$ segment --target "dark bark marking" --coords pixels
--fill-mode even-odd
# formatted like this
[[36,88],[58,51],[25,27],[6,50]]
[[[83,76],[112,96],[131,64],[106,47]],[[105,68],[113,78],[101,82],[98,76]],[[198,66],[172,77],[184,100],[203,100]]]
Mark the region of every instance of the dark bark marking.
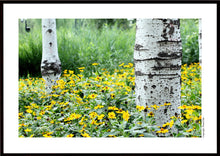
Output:
[[152,67],[154,71],[155,70],[159,70],[163,69],[168,68],[171,70],[177,70],[181,69],[181,66],[179,65],[171,65],[169,66],[156,66]]
[[168,22],[167,21],[167,19],[159,18],[157,19],[160,20],[164,23]]
[[140,96],[139,94],[138,99],[140,102]]
[[182,56],[182,52],[180,52],[170,53],[170,54],[166,52],[159,52],[158,55],[160,57],[166,57],[179,58]]
[[176,29],[172,26],[171,25],[169,32],[168,31],[169,35],[172,35],[174,33],[174,29]]
[[173,86],[171,86],[170,93],[170,94],[174,94],[173,90]]
[[[164,33],[160,36],[162,37],[166,40],[168,40],[167,33],[166,34],[166,29],[164,29],[163,32]],[[158,40],[158,42],[159,42],[159,41]]]
[[182,42],[177,40],[176,41],[174,40],[170,40],[167,39],[163,40],[157,41],[157,43],[166,43],[170,42],[173,43],[177,43],[177,44]]
[[[182,53],[180,52],[175,52],[179,54],[176,55],[176,57],[172,56],[174,57],[168,56],[163,55],[162,58],[158,57],[149,58],[145,59],[134,59],[134,64],[138,62],[138,61],[142,61],[155,60],[155,61],[162,60],[160,61],[164,60],[168,60],[180,58],[182,55]],[[158,55],[160,55],[159,53]]]
[[155,60],[169,60],[167,58],[163,58],[153,57],[155,58],[143,59],[134,59],[134,63],[139,62],[137,61],[142,61]]
[[52,29],[50,29],[46,30],[50,33],[52,32]]
[[154,38],[154,35],[145,35],[145,37],[150,37]]
[[145,74],[140,71],[135,71],[135,75],[138,76],[143,76],[148,74]]
[[154,89],[157,87],[154,85],[150,86]]
[[144,90],[146,91],[148,87],[146,86],[144,86]]
[[135,44],[134,49],[137,50],[141,50],[139,49],[143,47],[144,46],[137,44]]
[[52,47],[52,42],[49,43],[50,47]]
[[166,90],[164,91],[169,91],[169,88],[167,87],[163,88]]
[[168,113],[167,112],[167,108],[164,109],[164,114]]
[[[149,76],[149,78],[153,78],[153,76],[175,76],[179,74],[175,73],[177,74],[154,74],[148,73],[150,74],[144,74]],[[161,79],[163,79],[162,77]],[[164,79],[165,79],[165,78],[164,77]]]
[[180,76],[176,76],[178,77],[174,77],[164,78],[159,78],[162,79],[166,79],[171,80],[176,78],[180,78]]
[[[40,67],[42,68],[41,71],[42,76],[45,76],[51,74],[57,75],[55,74],[61,74],[61,69],[62,71],[60,62],[56,61],[56,62],[49,63],[46,59],[44,62],[43,60],[43,65]],[[48,71],[52,71],[52,73],[48,73]]]
[[155,73],[153,76],[151,73],[149,74],[148,75],[149,78],[153,78],[154,75],[155,77]]

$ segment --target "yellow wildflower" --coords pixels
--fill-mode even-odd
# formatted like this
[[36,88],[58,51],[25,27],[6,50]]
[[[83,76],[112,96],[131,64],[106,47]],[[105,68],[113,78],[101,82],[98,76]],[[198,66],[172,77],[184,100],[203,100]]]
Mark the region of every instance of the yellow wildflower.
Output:
[[120,67],[124,65],[125,64],[123,63],[118,66]]
[[97,124],[96,120],[92,120],[91,123],[92,124]]
[[129,111],[127,111],[123,113],[123,118],[125,121],[129,121],[128,120],[130,116],[131,115],[127,112]]
[[28,128],[23,131],[28,132],[32,131],[32,129],[28,129]]
[[193,109],[201,109],[201,106],[193,106]]
[[156,132],[157,133],[168,133],[170,131],[167,129],[161,128],[161,130]]
[[31,138],[35,135],[33,134],[29,137]]
[[164,123],[162,127],[165,127],[169,125],[169,123],[168,121],[165,125]]
[[104,107],[105,106],[97,105],[97,106],[93,108],[95,109],[99,109],[100,107],[100,109]]
[[98,120],[104,119],[102,118],[106,115],[102,114],[98,116]]
[[154,117],[154,113],[152,112],[151,112],[147,114],[149,115],[147,116]]
[[145,109],[145,108],[146,107],[137,105],[136,108],[138,111],[141,111]]
[[165,106],[171,105],[171,103],[164,103],[164,107]]
[[186,109],[187,106],[185,105],[181,106],[179,106],[178,109]]
[[195,111],[191,109],[188,110],[185,110],[186,113],[190,115]]
[[115,94],[111,93],[113,94],[110,95],[112,99],[115,97]]
[[111,119],[116,119],[115,113],[113,112],[109,112],[108,114],[108,118]]
[[97,96],[97,94],[90,94],[92,95],[88,95],[88,98],[93,99],[95,99]]
[[77,69],[81,70],[85,69],[85,67],[80,67]]
[[171,129],[174,123],[174,120],[171,120],[169,124],[170,126]]
[[186,130],[186,132],[190,132],[194,129],[188,129],[190,130]]
[[156,104],[150,106],[152,107],[156,110],[161,106],[157,106]]
[[47,133],[48,134],[44,134],[43,136],[49,138],[53,137],[51,135]]
[[45,111],[42,111],[38,114],[40,115],[44,115],[45,113]]
[[27,109],[26,111],[27,113],[31,113],[34,112],[30,109]]
[[51,106],[52,105],[56,104],[56,101],[52,100],[51,102]]
[[74,136],[73,134],[70,134],[66,136],[66,137],[70,138]]
[[91,65],[95,66],[99,64],[100,63],[94,63]]
[[92,112],[89,114],[90,118],[94,118],[99,115],[95,112]]
[[181,123],[182,124],[186,123],[188,120],[182,120]]
[[88,133],[84,132],[84,134],[82,133],[80,134],[84,137],[90,137]]
[[119,109],[115,112],[118,113],[123,113],[125,112],[121,109]]

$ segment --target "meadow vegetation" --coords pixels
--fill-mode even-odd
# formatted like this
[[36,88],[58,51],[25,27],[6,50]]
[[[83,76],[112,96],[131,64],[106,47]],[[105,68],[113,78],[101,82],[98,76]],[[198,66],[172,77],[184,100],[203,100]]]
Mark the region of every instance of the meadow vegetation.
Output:
[[183,50],[183,60],[181,71],[181,108],[181,116],[170,116],[170,121],[162,126],[155,123],[154,115],[156,111],[173,104],[171,103],[165,103],[159,106],[153,105],[146,107],[136,105],[134,100],[135,96],[134,90],[135,84],[133,61],[133,51],[135,39],[135,24],[130,24],[123,21],[107,21],[103,20],[99,21],[89,20],[78,21],[74,20],[57,20],[58,51],[62,66],[62,75],[56,86],[53,86],[52,92],[48,95],[45,91],[45,83],[40,74],[40,67],[42,52],[41,19],[37,20],[30,20],[29,25],[32,30],[28,33],[24,31],[24,24],[19,23],[19,129],[19,137],[150,137],[165,136],[174,127],[178,129],[178,133],[172,133],[168,136],[177,137],[201,137],[201,121],[202,117],[201,108],[201,68],[198,63],[198,21],[194,19],[185,19],[181,20],[181,34]]
[[[134,94],[134,69],[132,63],[118,65],[120,69],[116,69],[112,74],[104,68],[99,70],[100,63],[94,63],[87,67],[78,67],[80,74],[74,74],[74,70],[64,70],[64,74],[53,88],[52,94],[47,94],[44,89],[44,80],[41,78],[28,78],[19,80],[19,137],[156,137],[160,133],[163,137],[173,127],[178,128],[178,133],[170,133],[174,137],[201,137],[201,80],[200,76],[201,72],[201,68],[198,63],[191,64],[190,66],[182,65],[182,77],[181,100],[182,106],[178,108],[182,111],[181,116],[170,116],[170,122],[163,125],[156,125],[154,117],[155,111],[173,104],[171,103],[165,103],[159,106],[153,105],[145,107],[135,105]],[[91,77],[85,77],[84,74],[87,69],[93,68],[93,72]]]
[[[99,69],[106,68],[112,73],[113,71],[119,67],[116,65],[123,63],[127,64],[129,63],[133,63],[133,55],[135,39],[135,23],[131,24],[127,23],[123,20],[119,20],[115,22],[106,20],[87,20],[89,19],[80,20],[76,23],[75,19],[57,19],[57,33],[58,49],[63,71],[66,69],[71,70],[78,74],[77,68],[82,66],[89,67],[94,62],[100,63]],[[34,77],[41,77],[40,67],[42,52],[42,44],[41,19],[28,19],[28,26],[32,29],[29,33],[24,30],[25,28],[24,23],[19,22],[19,76],[24,78],[28,75]],[[183,55],[182,64],[190,65],[192,63],[199,61],[198,38],[198,20],[194,19],[181,19],[181,35],[183,51]],[[91,76],[92,68],[86,71],[85,76]]]

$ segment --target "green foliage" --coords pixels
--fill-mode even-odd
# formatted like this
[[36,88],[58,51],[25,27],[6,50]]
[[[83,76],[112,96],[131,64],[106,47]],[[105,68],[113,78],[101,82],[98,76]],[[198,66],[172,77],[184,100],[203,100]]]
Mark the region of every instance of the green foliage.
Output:
[[[82,20],[78,19],[76,24],[75,20],[65,20],[57,19],[57,29],[58,51],[62,66],[62,69],[69,69],[74,70],[75,74],[79,72],[77,67],[86,66],[90,66],[94,61],[101,64],[100,68],[106,68],[111,72],[117,67],[116,62],[118,63],[123,62],[127,63],[133,61],[133,50],[135,38],[135,31],[134,27],[127,29],[119,29],[117,22],[114,22],[117,24],[111,26],[104,24],[101,30],[97,30],[96,26],[94,26],[91,20]],[[32,76],[40,76],[40,68],[42,49],[42,40],[41,29],[31,29],[30,33],[24,32],[19,34],[19,58],[20,62],[19,67],[20,72],[19,73],[20,76],[26,76],[28,73]],[[85,73],[88,77],[92,72],[92,68]],[[20,25],[22,30],[24,25]]]
[[40,69],[42,53],[42,35],[40,30],[38,29],[34,29],[30,30],[33,32],[29,33],[20,33],[19,36],[19,76],[23,76],[25,77],[29,74],[32,76],[38,76],[42,73],[40,73]]
[[[64,28],[60,28],[57,33],[58,39],[58,48],[60,59],[62,64],[62,68],[67,69],[74,69],[74,73],[78,73],[77,67],[89,67],[94,61],[101,64],[100,68],[108,68],[112,72],[116,66],[115,62],[120,62],[124,61],[125,63],[132,62],[133,49],[134,39],[132,32],[128,31],[120,31],[115,25],[112,29],[108,29],[108,26],[101,31],[96,31],[96,29],[84,28],[80,28],[74,31],[68,31]],[[84,75],[89,76],[92,72],[92,68]]]
[[[74,70],[75,73],[79,73],[78,67],[85,66],[89,67],[94,62],[100,63],[100,69],[105,68],[112,73],[117,68],[118,68],[116,64],[133,62],[133,49],[135,41],[135,24],[129,24],[126,19],[57,19],[57,29],[58,51],[62,66],[62,69],[69,69]],[[31,76],[41,76],[40,67],[42,52],[42,44],[41,19],[30,19],[26,22],[31,29],[29,33],[25,31],[25,24],[20,22],[19,23],[19,76],[26,77],[28,73]],[[198,62],[199,58],[198,41],[198,20],[194,19],[181,19],[181,33],[183,52],[182,64],[189,64],[193,62]],[[86,71],[85,76],[90,76],[93,71],[92,67]]]
[[182,19],[181,22],[181,32],[182,46],[183,50],[182,61],[183,64],[188,64],[188,65],[194,62],[199,62],[199,54],[198,37],[199,33],[198,24],[198,19]]

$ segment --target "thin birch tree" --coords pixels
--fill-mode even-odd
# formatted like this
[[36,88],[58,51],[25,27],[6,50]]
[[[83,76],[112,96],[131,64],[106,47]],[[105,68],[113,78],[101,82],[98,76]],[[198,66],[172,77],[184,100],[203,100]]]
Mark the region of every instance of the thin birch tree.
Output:
[[[182,49],[180,33],[180,19],[138,19],[136,25],[136,38],[134,50],[135,77],[135,87],[136,105],[152,107],[152,105],[156,108],[154,116],[155,116],[157,125],[160,126],[170,121],[171,121],[170,117],[180,115],[180,111],[178,108],[181,104],[181,67]],[[156,107],[154,106],[160,106],[165,104],[163,103],[169,103],[172,105],[161,106],[163,107]]]
[[54,19],[42,19],[42,45],[43,49],[42,54],[41,68],[41,72],[42,76],[46,83],[46,91],[49,92],[51,91],[51,87],[56,84],[56,82],[59,78],[61,74],[61,64],[58,53],[57,41],[56,26],[56,20]]

